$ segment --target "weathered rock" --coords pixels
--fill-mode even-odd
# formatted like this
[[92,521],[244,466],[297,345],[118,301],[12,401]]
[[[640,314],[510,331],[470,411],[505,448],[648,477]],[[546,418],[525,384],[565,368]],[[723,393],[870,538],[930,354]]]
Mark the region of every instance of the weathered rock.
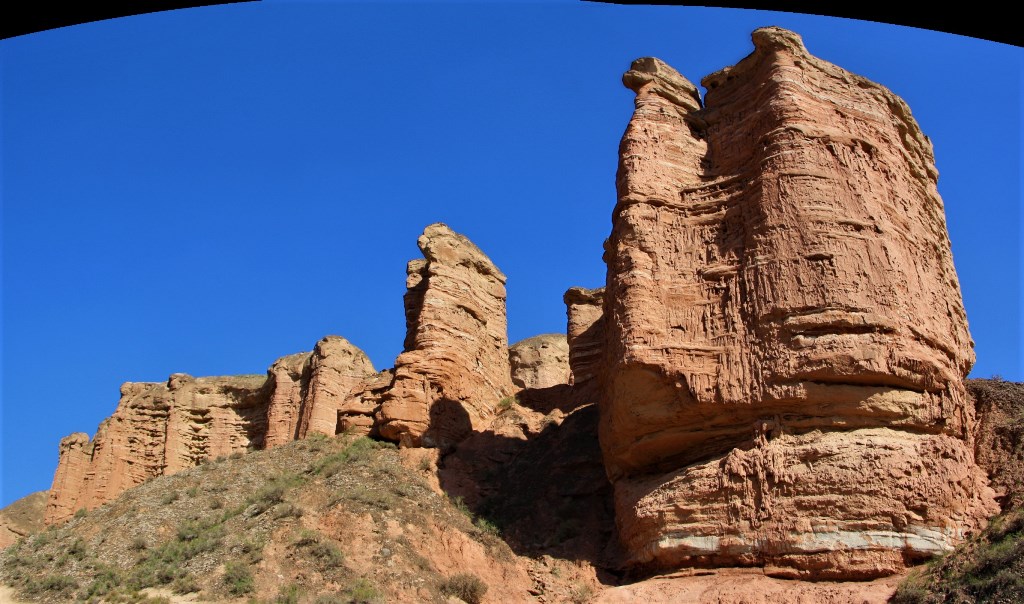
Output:
[[333,436],[342,430],[338,429],[343,416],[355,415],[372,416],[374,409],[364,409],[361,405],[361,400],[357,399],[354,406],[347,402],[362,381],[376,373],[371,362],[364,352],[353,345],[347,340],[338,336],[328,336],[319,341],[312,355],[308,392],[305,398],[299,428],[299,438],[304,438],[312,432]]
[[898,575],[867,581],[832,582],[828,581],[793,581],[769,577],[758,569],[718,569],[714,571],[704,570],[688,575],[682,573],[655,577],[632,584],[610,588],[599,593],[591,602],[595,604],[632,604],[638,602],[649,604],[674,604],[682,602],[693,604],[883,604],[890,601],[902,576]]
[[417,242],[426,259],[409,262],[405,301],[408,333],[405,342],[405,351],[396,359],[394,382],[385,394],[376,417],[380,436],[408,446],[443,446],[459,441],[489,418],[499,401],[512,393],[507,342],[505,275],[467,238],[439,223],[428,226]]
[[394,371],[390,369],[366,377],[355,385],[351,393],[344,401],[338,412],[338,432],[355,432],[368,435],[377,436],[375,416],[380,409],[384,396],[388,391],[394,380]]
[[962,381],[975,360],[949,246],[930,142],[922,135],[903,101],[881,86],[807,54],[798,35],[775,27],[753,32],[755,51],[736,65],[705,78],[706,109],[692,84],[658,59],[638,59],[622,81],[637,93],[635,112],[622,139],[612,234],[606,245],[605,349],[600,434],[608,474],[615,484],[618,529],[635,565],[764,565],[780,576],[869,578],[897,572],[907,560],[947,550],[994,511],[992,494],[975,462],[969,441],[973,418]]
[[166,383],[125,383],[121,388],[121,399],[115,413],[101,424],[93,440],[81,432],[62,439],[58,467],[50,493],[45,520],[47,524],[64,521],[79,509],[89,509],[113,499],[128,489],[158,475],[171,474],[196,465],[206,459],[262,446],[267,429],[267,391],[263,389],[265,378],[258,376],[244,376],[197,378],[180,373],[171,375]]
[[274,362],[268,370],[269,387],[272,391],[268,411],[268,428],[265,440],[266,447],[278,446],[299,438],[299,427],[303,400],[306,396],[310,379],[312,353],[304,352],[283,357]]
[[121,399],[114,414],[101,424],[93,440],[83,433],[72,434],[61,441],[58,466],[49,496],[45,520],[48,525],[69,519],[79,509],[90,509],[117,497],[124,491],[156,476],[180,472],[208,459],[283,444],[315,432],[334,435],[347,425],[343,419],[354,412],[362,417],[361,424],[369,424],[374,408],[365,409],[359,397],[375,372],[366,355],[343,338],[329,335],[318,343],[314,352],[290,355],[277,360],[268,370],[266,377],[258,375],[195,378],[183,373],[172,374],[166,383],[125,383],[121,388]]
[[598,376],[605,351],[604,342],[605,336],[603,316],[604,288],[588,289],[573,286],[564,294],[563,299],[567,309],[567,338],[569,350],[573,396],[579,403],[591,403],[598,401]]
[[15,543],[20,539],[36,533],[44,528],[43,522],[48,496],[48,491],[39,491],[17,500],[0,510],[0,550],[5,548]]
[[568,358],[570,352],[565,334],[543,334],[522,340],[509,348],[509,353],[512,382],[517,389],[540,389],[569,383],[570,372]]
[[1003,512],[1024,508],[1024,383],[1011,382],[1000,379],[972,379],[967,382],[969,395],[975,400],[978,418],[975,433],[975,454],[977,462],[988,474]]

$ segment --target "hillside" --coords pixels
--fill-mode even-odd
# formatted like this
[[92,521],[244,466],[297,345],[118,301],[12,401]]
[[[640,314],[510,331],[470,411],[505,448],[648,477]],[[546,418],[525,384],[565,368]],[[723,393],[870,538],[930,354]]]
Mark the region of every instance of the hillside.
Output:
[[[20,596],[40,602],[95,601],[137,601],[145,588],[161,588],[180,595],[196,594],[204,601],[220,601],[367,602],[404,601],[445,602],[448,595],[460,595],[469,603],[486,592],[488,601],[520,601],[528,592],[568,594],[589,592],[596,583],[593,571],[563,560],[526,558],[515,555],[490,524],[430,486],[434,466],[430,456],[403,456],[394,446],[361,437],[345,436],[334,438],[314,437],[269,451],[222,458],[173,476],[161,477],[126,492],[122,497],[57,527],[52,527],[4,551],[0,578],[18,589]],[[468,569],[472,578],[459,574]]]

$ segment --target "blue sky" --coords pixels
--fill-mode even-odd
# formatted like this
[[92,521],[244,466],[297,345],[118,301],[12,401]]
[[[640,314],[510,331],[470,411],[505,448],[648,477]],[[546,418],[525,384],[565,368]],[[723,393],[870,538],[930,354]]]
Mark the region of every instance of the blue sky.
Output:
[[978,357],[973,375],[1024,380],[1021,353],[1021,88],[1024,53],[1021,48],[919,29],[834,18],[745,10],[554,3],[421,3],[263,2],[142,15],[36,33],[0,42],[0,178],[2,198],[2,505],[51,484],[60,437],[76,431],[92,433],[114,411],[123,381],[163,381],[173,371],[204,375],[262,373],[276,357],[308,349],[324,334],[341,334],[366,351],[378,368],[390,367],[403,342],[404,263],[419,254],[414,241],[425,225],[441,220],[471,238],[508,274],[509,340],[565,330],[564,289],[604,284],[601,244],[610,231],[617,146],[634,104],[619,78],[635,57],[657,55],[695,82],[751,52],[750,31],[775,24],[800,32],[811,53],[887,86],[906,100],[935,147],[952,246]]

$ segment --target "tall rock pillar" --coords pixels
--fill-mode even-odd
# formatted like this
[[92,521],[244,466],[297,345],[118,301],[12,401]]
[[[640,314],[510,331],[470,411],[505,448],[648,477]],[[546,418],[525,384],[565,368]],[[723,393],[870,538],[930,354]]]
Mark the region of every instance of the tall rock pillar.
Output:
[[613,231],[606,247],[605,346],[600,436],[608,473],[614,483],[619,534],[634,564],[667,567],[682,565],[760,565],[779,577],[866,578],[896,572],[905,562],[948,550],[996,509],[983,474],[975,465],[969,442],[973,416],[962,384],[974,357],[945,224],[930,142],[920,131],[905,103],[885,88],[809,55],[796,33],[766,27],[753,32],[754,52],[736,65],[704,78],[706,108],[692,84],[657,58],[638,59],[622,80],[636,95],[636,109],[621,142]]
[[405,350],[396,360],[393,384],[384,395],[377,416],[377,425],[380,435],[408,446],[443,446],[459,441],[489,418],[499,401],[515,391],[511,381],[507,337],[505,276],[471,241],[438,222],[427,227],[417,242],[426,259],[411,261],[408,266],[407,292],[405,297],[407,329]]

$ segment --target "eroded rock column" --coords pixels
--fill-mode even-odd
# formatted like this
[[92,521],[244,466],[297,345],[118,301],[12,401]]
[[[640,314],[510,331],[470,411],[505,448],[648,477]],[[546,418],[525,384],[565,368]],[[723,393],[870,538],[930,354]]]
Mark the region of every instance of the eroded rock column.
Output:
[[976,467],[968,440],[973,417],[962,384],[974,358],[948,239],[931,148],[902,101],[883,87],[809,55],[797,35],[774,27],[754,31],[755,51],[738,64],[705,78],[707,108],[691,83],[658,59],[638,59],[622,80],[636,95],[636,110],[622,139],[612,234],[607,245],[606,332],[600,435],[608,473],[615,484],[618,530],[634,564],[667,567],[682,565],[760,565],[779,576],[870,577],[894,573],[908,560],[947,550],[995,510],[983,473]]
[[378,430],[382,437],[410,446],[442,446],[459,441],[489,418],[499,401],[513,392],[509,366],[505,298],[505,275],[467,238],[438,223],[427,227],[417,242],[426,259],[411,261],[408,266],[406,305],[407,333],[404,352],[396,359],[393,384],[384,396],[377,417]]

